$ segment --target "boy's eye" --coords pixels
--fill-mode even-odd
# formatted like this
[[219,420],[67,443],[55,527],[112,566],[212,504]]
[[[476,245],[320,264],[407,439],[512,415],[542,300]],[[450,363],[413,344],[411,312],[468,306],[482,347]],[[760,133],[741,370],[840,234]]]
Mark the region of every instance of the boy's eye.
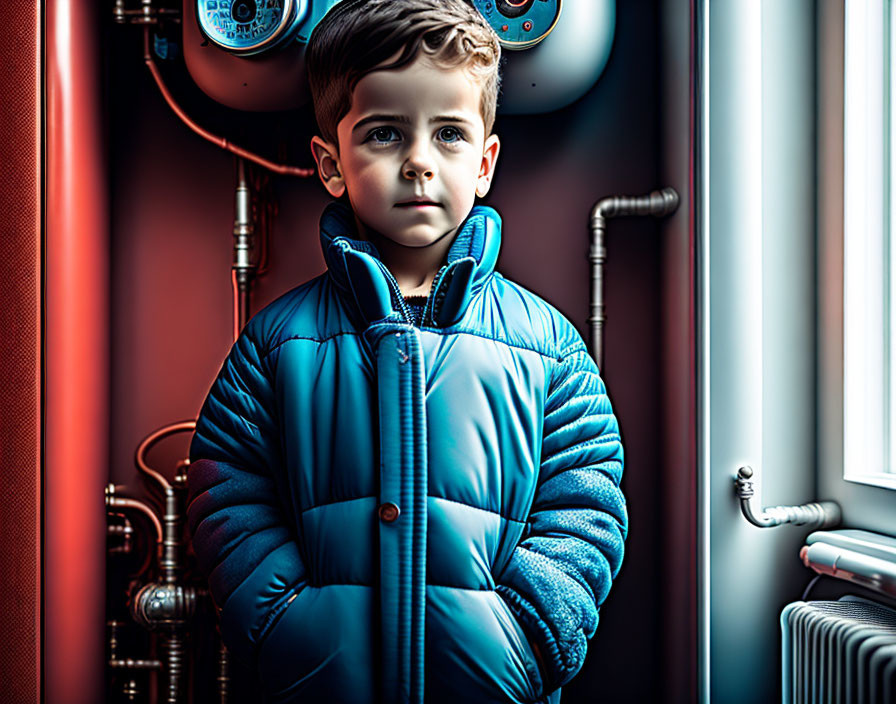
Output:
[[457,128],[450,126],[441,127],[438,133],[438,137],[442,141],[449,143],[457,142],[463,140],[463,134]]
[[372,141],[376,143],[388,143],[396,141],[400,138],[396,130],[392,127],[385,126],[376,128],[369,133],[366,141]]

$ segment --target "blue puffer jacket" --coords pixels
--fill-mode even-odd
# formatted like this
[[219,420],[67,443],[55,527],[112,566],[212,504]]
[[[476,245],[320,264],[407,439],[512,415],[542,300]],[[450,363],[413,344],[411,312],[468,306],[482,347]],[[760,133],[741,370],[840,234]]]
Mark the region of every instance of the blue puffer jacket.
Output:
[[321,221],[321,241],[329,270],[269,304],[251,320],[229,354],[202,408],[190,450],[188,523],[200,568],[207,574],[225,643],[234,655],[257,669],[270,701],[419,703],[558,702],[560,689],[581,667],[598,622],[598,610],[620,568],[627,529],[626,504],[619,487],[624,459],[618,426],[597,369],[576,329],[551,305],[493,270],[500,248],[501,221],[495,210],[477,205],[463,224],[434,283],[420,327],[413,325],[396,283],[371,243],[358,239],[350,209],[338,202],[327,207]]

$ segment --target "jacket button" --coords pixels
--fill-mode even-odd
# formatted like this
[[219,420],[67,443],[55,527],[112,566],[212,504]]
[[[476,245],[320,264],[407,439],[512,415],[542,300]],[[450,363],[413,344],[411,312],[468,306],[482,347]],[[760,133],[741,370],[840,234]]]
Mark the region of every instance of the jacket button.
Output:
[[384,522],[390,523],[395,521],[398,517],[400,513],[399,507],[395,504],[391,502],[384,502],[378,508],[378,514],[380,519]]

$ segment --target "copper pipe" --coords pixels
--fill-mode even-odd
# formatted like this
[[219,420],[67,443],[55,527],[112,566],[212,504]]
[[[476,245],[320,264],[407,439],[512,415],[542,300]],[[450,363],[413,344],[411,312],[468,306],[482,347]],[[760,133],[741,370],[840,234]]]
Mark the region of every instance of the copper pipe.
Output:
[[174,481],[175,485],[185,487],[186,485],[188,468],[190,463],[188,458],[186,458],[178,461],[175,467],[175,472]]
[[[163,541],[160,558],[161,580],[167,584],[176,584],[183,569],[183,561],[180,555],[180,537],[183,518],[179,500],[174,486],[162,475],[148,466],[145,460],[145,456],[151,446],[164,437],[180,431],[194,431],[197,421],[190,420],[173,423],[156,430],[140,442],[135,454],[135,463],[141,472],[155,481],[162,489],[164,501],[164,520]],[[183,491],[182,485],[176,488]]]
[[254,153],[230,143],[227,139],[214,135],[201,127],[190,118],[186,114],[174,100],[167,88],[152,57],[149,46],[149,27],[144,25],[144,60],[165,100],[181,120],[197,134],[221,148],[231,152],[276,173],[304,177],[311,177],[316,171],[312,168],[295,167],[288,165],[276,164]]
[[166,436],[177,432],[194,430],[196,426],[196,420],[187,420],[173,423],[162,427],[152,433],[142,440],[135,453],[135,463],[138,469],[145,474],[154,479],[163,491],[166,492],[171,489],[171,485],[166,478],[159,473],[148,466],[145,460],[145,456],[151,446]]

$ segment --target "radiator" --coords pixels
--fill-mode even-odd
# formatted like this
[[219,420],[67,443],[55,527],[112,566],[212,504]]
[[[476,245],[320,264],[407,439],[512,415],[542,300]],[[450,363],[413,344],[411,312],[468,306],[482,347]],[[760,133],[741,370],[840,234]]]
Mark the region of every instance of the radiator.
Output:
[[839,601],[799,601],[787,605],[781,613],[782,643],[782,704],[896,704],[896,611],[869,600],[850,595],[842,597]]

